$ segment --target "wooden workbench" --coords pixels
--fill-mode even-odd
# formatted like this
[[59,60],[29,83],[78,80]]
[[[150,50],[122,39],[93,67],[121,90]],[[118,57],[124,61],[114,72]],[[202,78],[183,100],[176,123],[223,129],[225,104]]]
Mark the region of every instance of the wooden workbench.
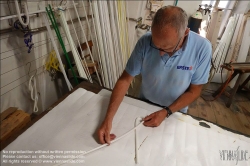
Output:
[[225,85],[226,87],[234,77],[238,75],[237,81],[236,82],[232,90],[231,94],[228,94],[229,99],[226,104],[227,107],[229,108],[231,105],[235,95],[237,91],[243,88],[245,88],[245,86],[250,79],[250,76],[246,79],[240,87],[239,87],[242,76],[246,73],[250,73],[250,63],[233,63],[229,65],[222,65],[221,67],[229,71],[231,71],[233,72],[232,76],[225,81],[221,86],[221,87],[217,89],[215,93],[214,92],[213,97],[217,97],[218,94],[222,93],[223,89],[225,89]]

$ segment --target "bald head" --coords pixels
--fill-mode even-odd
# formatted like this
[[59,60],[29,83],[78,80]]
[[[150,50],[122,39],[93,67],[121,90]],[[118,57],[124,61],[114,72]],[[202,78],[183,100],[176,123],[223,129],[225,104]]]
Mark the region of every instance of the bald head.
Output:
[[152,29],[156,27],[158,31],[161,31],[165,29],[163,28],[170,27],[176,29],[176,31],[178,34],[178,36],[182,36],[180,35],[184,34],[188,24],[188,18],[186,13],[182,8],[174,6],[164,6],[157,11],[154,17],[152,24]]

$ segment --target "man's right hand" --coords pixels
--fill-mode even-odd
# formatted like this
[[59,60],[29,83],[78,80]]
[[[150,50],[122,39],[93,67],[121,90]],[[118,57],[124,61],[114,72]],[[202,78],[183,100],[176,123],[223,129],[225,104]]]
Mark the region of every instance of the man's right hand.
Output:
[[102,124],[98,131],[98,135],[100,143],[103,144],[108,143],[110,146],[110,141],[114,140],[117,137],[113,134],[110,134],[110,133],[112,126],[112,122],[110,122],[106,120],[102,123]]

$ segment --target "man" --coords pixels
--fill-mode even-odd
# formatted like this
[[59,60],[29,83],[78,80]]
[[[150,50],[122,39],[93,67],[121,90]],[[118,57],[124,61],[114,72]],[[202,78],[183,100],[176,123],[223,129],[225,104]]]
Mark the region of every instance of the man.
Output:
[[143,99],[163,106],[163,109],[153,113],[143,119],[144,121],[144,125],[150,127],[158,127],[164,119],[176,111],[187,113],[188,105],[198,98],[201,92],[203,84],[207,83],[209,74],[212,50],[210,42],[206,39],[191,31],[187,28],[188,20],[186,12],[182,8],[171,6],[160,8],[157,12],[152,23],[152,33],[147,33],[139,39],[127,63],[126,69],[118,80],[113,90],[105,119],[102,124],[98,132],[99,139],[102,144],[106,143],[110,144],[110,140],[114,139],[115,135],[110,133],[112,126],[112,121],[119,106],[122,101],[124,96],[128,89],[131,82],[136,75],[141,74],[142,78],[141,92],[139,97]]

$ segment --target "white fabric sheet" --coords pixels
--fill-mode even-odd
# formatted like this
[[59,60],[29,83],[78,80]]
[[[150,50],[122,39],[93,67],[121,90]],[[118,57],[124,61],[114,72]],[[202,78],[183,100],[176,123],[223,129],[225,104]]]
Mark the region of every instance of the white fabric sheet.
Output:
[[[134,158],[135,156],[135,137],[133,132],[129,135],[111,145],[89,154],[84,157],[85,163],[79,165],[90,166],[131,166],[135,165],[142,166],[163,166],[167,165],[174,166],[181,166],[185,165],[190,166],[232,166],[236,165],[236,161],[222,160],[220,154],[222,150],[240,150],[249,151],[246,154],[249,160],[238,161],[237,165],[246,166],[250,166],[250,138],[230,132],[210,123],[205,122],[211,127],[209,128],[201,127],[198,121],[189,116],[177,112],[172,115],[163,122],[159,127],[151,128],[142,126],[138,129],[139,141],[139,155],[140,159],[139,164],[135,164]],[[59,150],[64,151],[73,150],[88,151],[101,145],[96,142],[96,131],[103,119],[105,115],[109,100],[110,92],[105,90],[97,94],[79,88],[36,123],[27,130],[8,146],[3,150],[6,152],[13,150],[15,151],[26,150],[34,151],[38,150],[51,151]],[[134,120],[138,117],[143,117],[160,109],[160,108],[141,101],[125,97],[113,121],[112,133],[115,133],[117,137],[121,136],[134,127]],[[37,164],[17,164],[20,165],[39,165]],[[9,162],[2,165],[12,165]],[[54,164],[39,164],[42,165],[56,165]],[[1,156],[5,155],[2,150]],[[66,165],[77,165],[75,164],[63,164]]]

